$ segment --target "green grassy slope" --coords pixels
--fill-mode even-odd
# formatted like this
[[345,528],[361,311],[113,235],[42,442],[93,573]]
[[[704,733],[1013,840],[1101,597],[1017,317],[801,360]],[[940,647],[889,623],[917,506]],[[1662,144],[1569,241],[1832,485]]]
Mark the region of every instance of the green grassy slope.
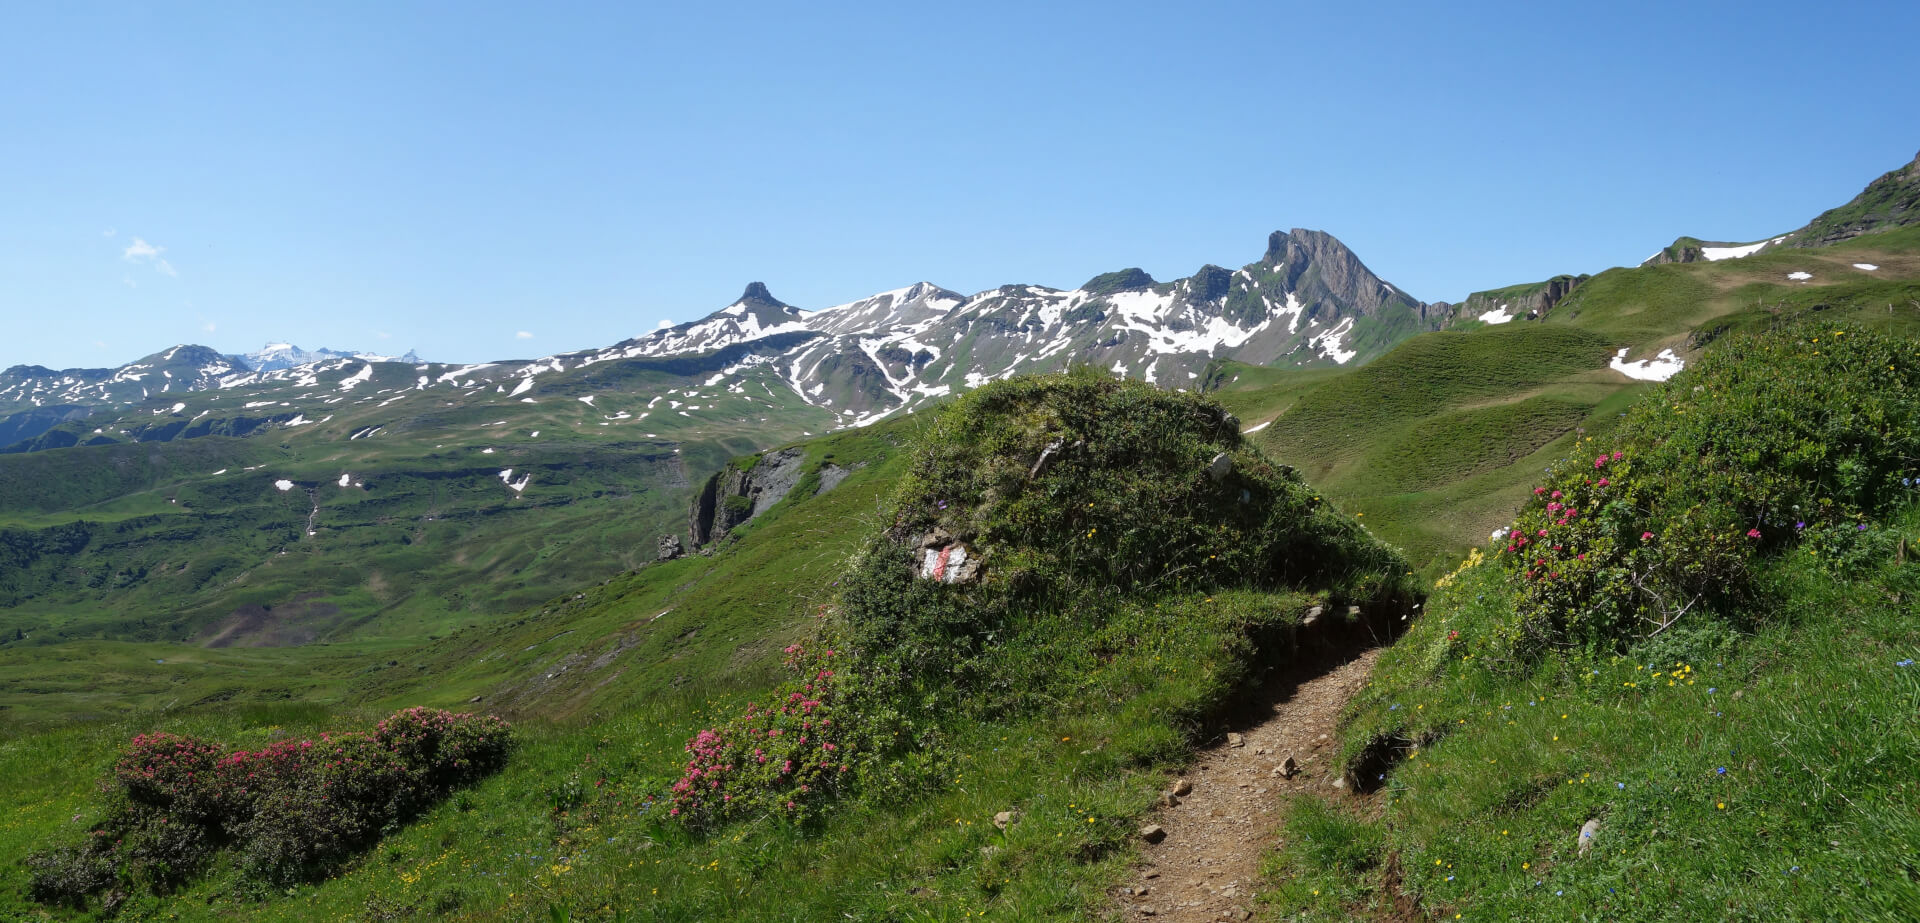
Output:
[[[737,455],[834,425],[828,412],[804,405],[767,368],[723,352],[711,356],[602,362],[520,383],[455,380],[422,389],[413,385],[452,371],[393,363],[347,363],[303,380],[271,380],[237,390],[166,395],[126,410],[102,410],[74,431],[95,444],[0,455],[0,587],[5,626],[44,641],[81,637],[283,646],[318,641],[418,639],[535,604],[565,589],[622,573],[654,558],[658,537],[684,529],[689,486]],[[357,385],[354,369],[373,369]]]
[[[1345,848],[1288,848],[1273,860],[1274,905],[1299,919],[1345,919],[1412,898],[1428,913],[1472,919],[1911,919],[1920,908],[1920,828],[1914,774],[1920,767],[1920,673],[1914,672],[1920,500],[1912,446],[1920,439],[1920,358],[1910,338],[1871,339],[1863,329],[1812,322],[1757,342],[1740,336],[1715,345],[1716,356],[1647,397],[1614,439],[1595,439],[1540,483],[1556,491],[1531,502],[1521,521],[1534,546],[1472,559],[1443,581],[1421,621],[1381,658],[1373,683],[1350,707],[1343,745],[1353,783],[1382,791],[1383,816],[1360,817],[1307,804],[1290,821],[1292,844],[1311,834]],[[1562,487],[1593,526],[1554,520]],[[1584,857],[1576,834],[1591,820],[1600,830]],[[1593,459],[1609,448],[1623,453],[1603,466]]]
[[[164,729],[245,745],[362,722],[400,703],[457,705],[480,696],[480,707],[521,717],[523,744],[506,770],[393,834],[334,880],[265,894],[223,864],[170,898],[134,894],[123,914],[222,920],[349,918],[529,919],[562,907],[577,919],[701,920],[724,917],[774,920],[960,918],[984,912],[1027,919],[1081,919],[1106,902],[1106,886],[1128,864],[1136,819],[1151,807],[1157,785],[1232,693],[1259,683],[1291,653],[1289,626],[1312,604],[1331,604],[1321,578],[1266,576],[1238,588],[1185,581],[1032,620],[1028,638],[985,639],[988,662],[1061,707],[914,713],[931,740],[825,816],[802,824],[752,816],[704,834],[664,821],[659,797],[687,758],[681,746],[696,729],[726,720],[774,680],[783,644],[815,634],[819,604],[835,600],[851,555],[932,489],[959,511],[981,509],[978,498],[918,473],[896,497],[924,422],[912,419],[806,443],[808,467],[831,461],[854,472],[825,494],[800,488],[712,554],[664,563],[553,600],[519,618],[464,629],[423,647],[349,665],[315,663],[307,700],[266,708],[251,693],[292,677],[239,673],[235,659],[204,668],[230,670],[231,699],[143,711],[120,722],[11,727],[0,741],[0,768],[16,810],[0,827],[0,912],[38,916],[44,909],[18,902],[25,874],[18,857],[81,828],[68,818],[91,816],[93,783],[130,731]],[[1348,521],[1241,447],[1233,482],[1216,486],[1203,472],[1216,440],[1237,441],[1212,410],[1205,441],[1175,442],[1182,479],[1165,490],[1234,506],[1242,490],[1277,491],[1312,521],[1298,534],[1263,528],[1258,543],[1329,541],[1393,558]],[[1058,488],[1126,491],[1138,465],[1102,478],[1111,462],[1152,456],[1152,448],[1124,442],[1139,415],[1090,413],[1107,440],[1091,469],[1069,459]],[[1098,510],[1092,543],[1125,542],[1122,521],[1145,506],[1118,496]],[[1350,595],[1368,582],[1401,578],[1322,561]],[[1188,420],[1187,402],[1134,383],[1123,388],[1178,407],[1158,420]],[[1221,532],[1214,552],[1249,553],[1248,543]],[[1076,573],[1088,562],[1073,556],[1042,566]],[[1013,808],[1023,816],[1002,832],[992,814]],[[989,558],[1021,570],[1011,544]],[[1073,618],[1076,631],[1052,632],[1053,618]],[[67,771],[41,769],[55,754]],[[1140,546],[1163,556],[1170,542]]]

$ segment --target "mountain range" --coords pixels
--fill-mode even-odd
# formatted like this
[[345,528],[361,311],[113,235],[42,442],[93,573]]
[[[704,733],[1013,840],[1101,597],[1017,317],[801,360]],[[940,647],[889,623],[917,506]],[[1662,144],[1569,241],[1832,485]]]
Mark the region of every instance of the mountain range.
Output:
[[[1296,229],[1271,235],[1263,258],[1234,271],[1208,264],[1188,277],[1163,283],[1135,268],[1102,274],[1068,292],[1034,285],[1007,285],[967,296],[924,282],[819,310],[804,310],[776,299],[763,283],[753,283],[732,303],[704,318],[596,349],[466,366],[421,361],[412,353],[400,357],[302,350],[282,342],[245,355],[221,355],[203,346],[181,345],[115,369],[57,371],[16,365],[0,377],[0,446],[13,446],[107,407],[127,407],[192,390],[243,393],[319,379],[352,367],[358,376],[410,377],[393,366],[409,366],[418,392],[441,386],[457,391],[509,383],[517,398],[537,379],[543,387],[605,362],[736,353],[713,386],[746,387],[745,369],[791,393],[777,398],[823,409],[837,425],[864,425],[991,380],[1088,363],[1169,387],[1189,387],[1216,357],[1302,368],[1362,363],[1414,333],[1439,328],[1454,316],[1448,306],[1422,303],[1372,273],[1351,250],[1325,232]],[[59,447],[93,440],[54,438],[27,448]]]

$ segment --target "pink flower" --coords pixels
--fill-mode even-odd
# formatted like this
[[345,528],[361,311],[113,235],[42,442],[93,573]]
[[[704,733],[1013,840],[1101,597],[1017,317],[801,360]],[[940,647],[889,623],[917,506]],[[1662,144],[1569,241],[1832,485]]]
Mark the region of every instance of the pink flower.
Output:
[[1610,486],[1610,481],[1606,478],[1602,478],[1597,482],[1597,486],[1602,487],[1606,487]]
[[1757,528],[1748,530],[1747,537],[1751,539],[1758,539],[1761,537],[1761,533]]
[[1535,487],[1533,493],[1537,496],[1546,493],[1547,488],[1543,487]]
[[1609,460],[1609,456],[1603,454],[1595,460],[1594,465],[1595,469],[1603,468]]
[[1649,531],[1644,531],[1641,536],[1641,541],[1646,541],[1651,540],[1655,534]]
[[1551,493],[1550,497],[1556,500],[1561,499],[1563,495],[1561,491],[1556,490]]

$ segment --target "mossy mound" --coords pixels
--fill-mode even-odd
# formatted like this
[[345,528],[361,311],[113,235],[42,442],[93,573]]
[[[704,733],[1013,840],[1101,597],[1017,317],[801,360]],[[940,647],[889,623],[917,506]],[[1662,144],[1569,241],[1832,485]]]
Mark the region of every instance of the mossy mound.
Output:
[[1010,737],[1023,723],[1076,715],[1103,729],[1083,755],[1112,770],[1164,766],[1179,757],[1194,732],[1296,651],[1306,614],[1320,608],[1316,631],[1392,633],[1417,596],[1406,561],[1286,470],[1241,443],[1237,421],[1211,401],[1085,371],[1014,379],[984,387],[948,406],[921,433],[883,523],[850,564],[815,639],[787,648],[796,675],[736,717],[689,740],[687,770],[674,787],[674,816],[700,827],[758,815],[802,821],[849,794],[885,802],[921,795],[953,776],[955,738]]
[[[837,624],[880,674],[875,679],[933,692],[1032,689],[1049,684],[1039,677],[1004,674],[1012,652],[1097,630],[1122,601],[1217,591],[1301,591],[1379,611],[1408,605],[1413,596],[1405,559],[1332,507],[1290,469],[1276,465],[1241,440],[1237,420],[1212,401],[1082,370],[1062,375],[1016,378],[979,389],[951,405],[921,435],[910,471],[895,494],[891,527],[871,542],[846,577]],[[959,581],[942,569],[946,559],[967,561]]]
[[976,550],[986,579],[1053,596],[1216,586],[1268,587],[1337,582],[1356,572],[1393,572],[1399,557],[1329,505],[1290,469],[1273,463],[1241,440],[1237,420],[1211,400],[1084,372],[1021,378],[989,385],[957,402],[922,435],[912,468],[896,494],[891,544],[941,531]]

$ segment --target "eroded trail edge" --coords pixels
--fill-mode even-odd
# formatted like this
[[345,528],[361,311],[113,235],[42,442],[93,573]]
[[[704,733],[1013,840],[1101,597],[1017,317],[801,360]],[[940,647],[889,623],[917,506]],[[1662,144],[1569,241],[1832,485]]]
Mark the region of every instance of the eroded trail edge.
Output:
[[[1335,728],[1344,704],[1367,683],[1380,648],[1370,648],[1325,672],[1302,681],[1234,735],[1200,753],[1186,778],[1192,789],[1159,812],[1153,822],[1165,830],[1165,838],[1143,848],[1143,861],[1130,883],[1115,890],[1127,918],[1178,921],[1248,920],[1254,910],[1261,855],[1276,843],[1286,803],[1304,792],[1336,793]],[[1281,768],[1290,756],[1297,767],[1289,779]]]

